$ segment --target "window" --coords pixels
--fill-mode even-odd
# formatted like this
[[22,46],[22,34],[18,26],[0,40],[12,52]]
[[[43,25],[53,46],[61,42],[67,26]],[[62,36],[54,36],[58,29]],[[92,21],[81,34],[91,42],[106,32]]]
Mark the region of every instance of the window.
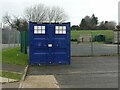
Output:
[[56,26],[55,29],[55,34],[66,34],[66,26]]
[[45,26],[34,26],[34,34],[45,34]]

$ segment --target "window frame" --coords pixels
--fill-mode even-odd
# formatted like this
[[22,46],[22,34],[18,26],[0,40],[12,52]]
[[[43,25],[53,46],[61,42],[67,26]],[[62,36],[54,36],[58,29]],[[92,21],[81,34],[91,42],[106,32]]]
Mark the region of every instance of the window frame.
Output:
[[34,26],[34,34],[37,34],[42,35],[46,34],[46,27],[44,25],[38,26],[36,26],[38,25]]
[[55,26],[55,34],[57,35],[61,34],[59,35],[63,35],[67,34],[67,31],[66,26]]

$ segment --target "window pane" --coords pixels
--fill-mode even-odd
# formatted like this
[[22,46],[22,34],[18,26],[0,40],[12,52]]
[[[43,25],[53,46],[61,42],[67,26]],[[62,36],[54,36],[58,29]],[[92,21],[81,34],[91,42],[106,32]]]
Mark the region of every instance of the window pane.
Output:
[[59,29],[62,30],[62,26],[59,26]]
[[57,25],[55,29],[58,30],[59,29]]
[[42,34],[45,34],[45,30],[42,30]]
[[38,26],[38,29],[41,29],[41,26]]
[[43,27],[41,28],[45,30],[45,26],[41,26]]
[[58,34],[59,33],[58,30],[55,30],[55,34]]
[[37,30],[34,30],[34,34],[37,34]]
[[66,34],[66,30],[63,30],[63,34]]
[[63,30],[66,30],[66,26],[63,26]]
[[34,26],[34,30],[37,29],[37,26]]
[[38,34],[41,34],[42,33],[40,28],[38,31]]
[[62,30],[59,30],[59,34],[62,34]]

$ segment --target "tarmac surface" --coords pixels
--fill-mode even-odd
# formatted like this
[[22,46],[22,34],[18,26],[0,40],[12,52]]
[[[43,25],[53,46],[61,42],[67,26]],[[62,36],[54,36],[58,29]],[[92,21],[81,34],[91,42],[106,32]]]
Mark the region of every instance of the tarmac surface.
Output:
[[93,52],[93,55],[112,55],[117,54],[117,45],[115,44],[97,44],[93,43],[93,48],[91,44],[92,43],[79,43],[81,44],[73,43],[72,41],[71,46],[71,56],[87,56],[92,54]]
[[[118,62],[117,57],[72,57],[71,60],[71,65],[53,66],[30,66],[27,75],[30,76],[49,75],[53,75],[60,88],[117,88],[118,86]],[[96,55],[109,55],[116,54],[117,52],[117,45],[103,44],[97,45],[99,44],[94,44],[93,47],[93,54]],[[80,44],[72,43],[71,46],[71,52],[72,56],[84,56],[91,55],[91,44]],[[15,66],[3,65],[3,70],[6,70],[18,72],[22,72],[23,68],[22,67],[16,68],[18,66]],[[18,88],[19,86],[19,82],[14,82],[16,83],[10,83],[2,84],[2,87],[5,88]],[[9,48],[9,46],[7,45],[3,45],[3,49]],[[13,47],[12,45],[11,49]],[[11,67],[13,68],[10,68]]]
[[33,75],[54,75],[54,76],[56,79],[60,88],[117,88],[118,86],[118,62],[117,57],[72,57],[71,60],[71,65],[53,66],[30,66],[28,70],[28,76]]
[[23,73],[25,68],[25,66],[16,65],[12,64],[8,64],[2,63],[2,66],[0,63],[0,67],[3,67],[1,68],[0,69],[2,70],[14,72],[19,73]]

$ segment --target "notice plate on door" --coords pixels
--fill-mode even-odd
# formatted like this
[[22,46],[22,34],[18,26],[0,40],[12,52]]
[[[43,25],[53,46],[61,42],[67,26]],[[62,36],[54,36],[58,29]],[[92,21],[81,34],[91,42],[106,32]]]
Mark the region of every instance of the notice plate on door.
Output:
[[52,47],[52,44],[48,44],[48,47]]

